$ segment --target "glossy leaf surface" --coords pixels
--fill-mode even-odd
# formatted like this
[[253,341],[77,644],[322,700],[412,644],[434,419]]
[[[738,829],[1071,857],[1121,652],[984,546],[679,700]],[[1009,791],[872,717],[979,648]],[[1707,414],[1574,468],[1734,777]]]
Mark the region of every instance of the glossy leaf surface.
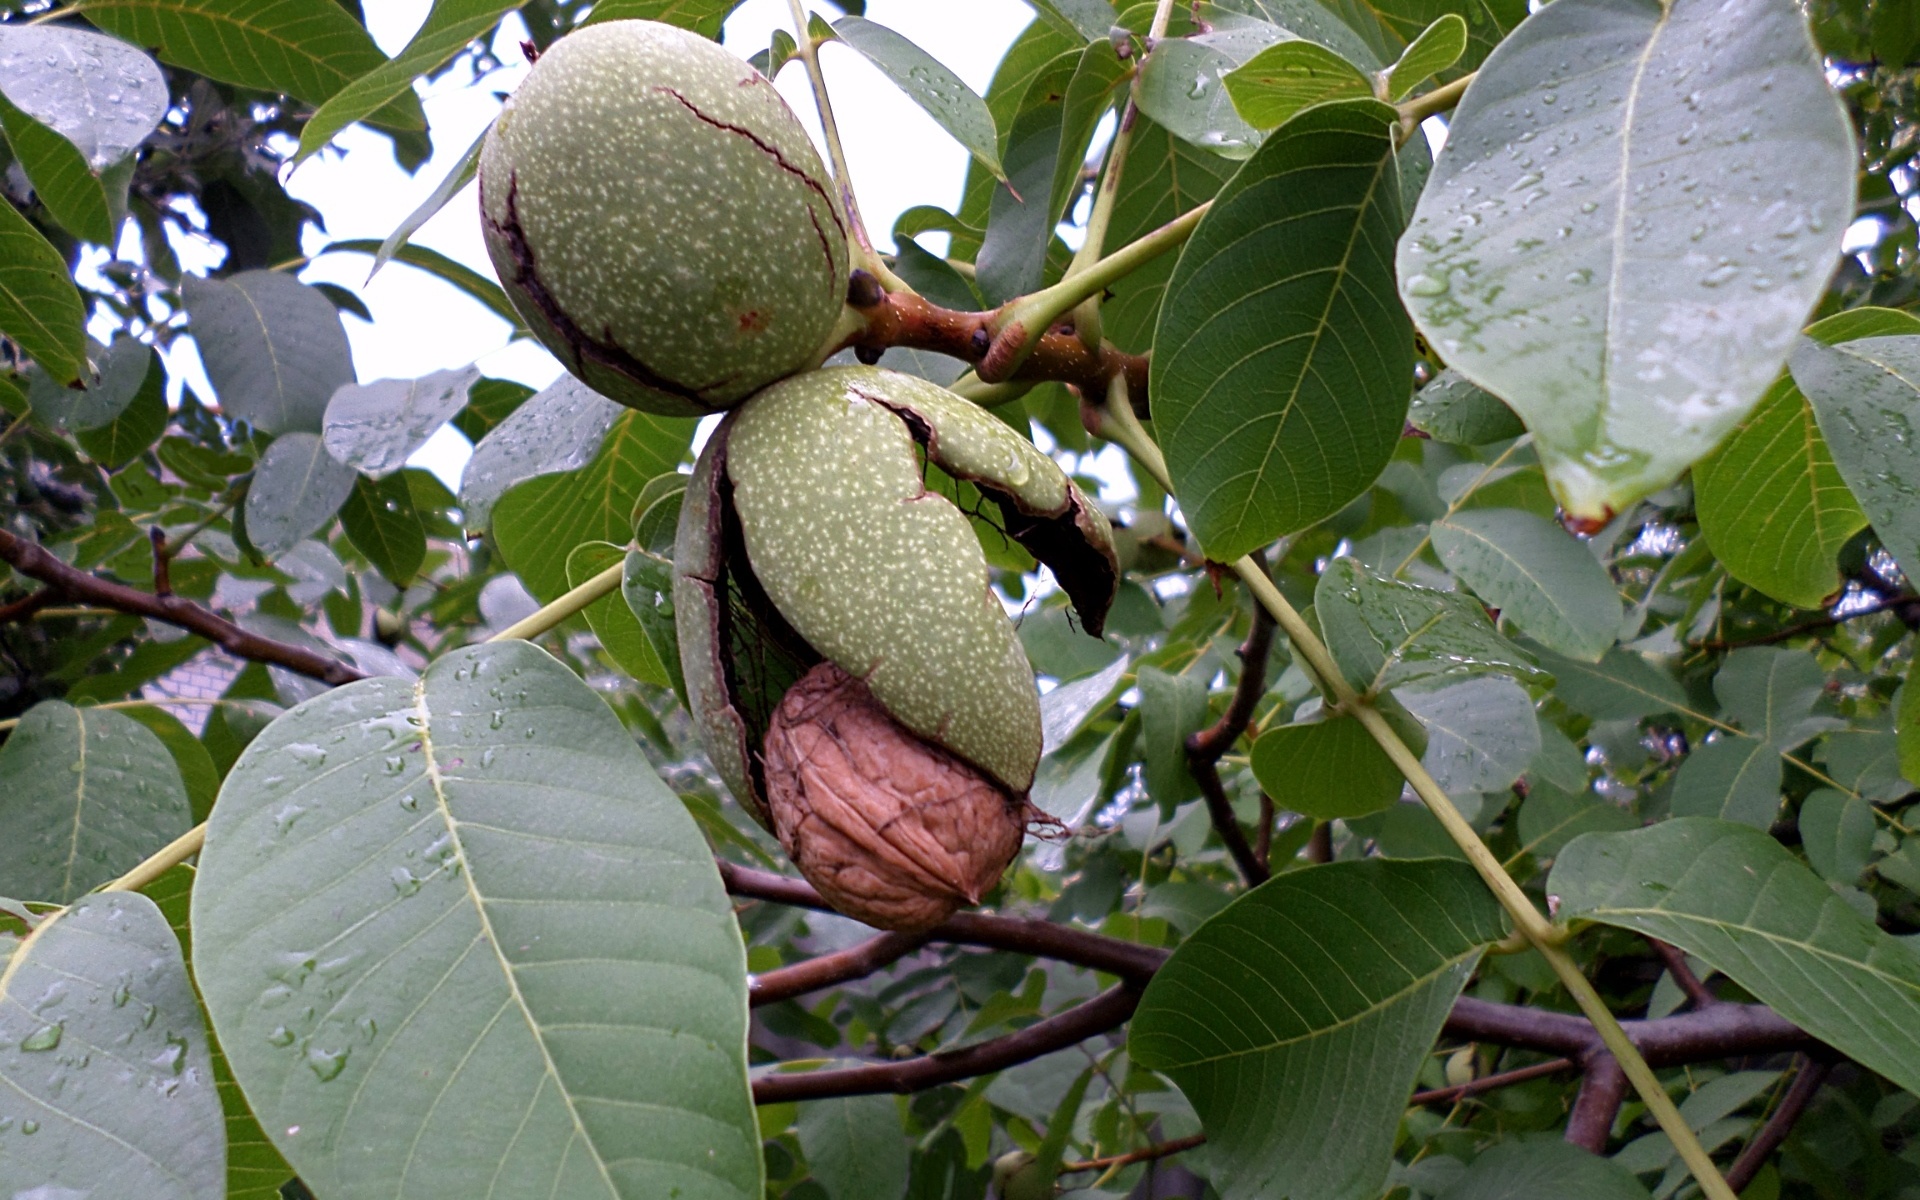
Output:
[[62,701],[44,701],[30,709],[0,750],[0,826],[11,832],[0,843],[0,875],[7,893],[23,899],[67,902],[126,871],[188,829],[192,825],[189,801],[178,768],[160,740],[144,726],[113,710],[76,708]]
[[1135,1060],[1174,1078],[1202,1118],[1216,1162],[1215,1184],[1228,1200],[1269,1195],[1282,1188],[1297,1198],[1376,1196],[1385,1177],[1393,1136],[1416,1069],[1487,943],[1502,937],[1505,923],[1496,905],[1469,868],[1454,862],[1374,860],[1306,868],[1275,877],[1229,906],[1186,940],[1148,986],[1130,1029],[1129,1050]]
[[[1599,522],[1668,482],[1709,450],[1747,413],[1773,379],[1838,256],[1840,232],[1852,214],[1851,134],[1825,80],[1798,5],[1788,0],[1677,0],[1670,9],[1633,0],[1577,0],[1540,9],[1490,55],[1452,117],[1449,137],[1399,248],[1399,288],[1420,327],[1453,368],[1505,398],[1531,427],[1557,499],[1575,516]],[[1712,220],[1672,216],[1702,183],[1719,190]],[[1752,120],[1755,81],[1764,82],[1767,121]]]
[[1399,435],[1411,390],[1411,331],[1392,293],[1391,244],[1401,225],[1398,167],[1378,105],[1363,102],[1315,108],[1272,134],[1222,192],[1186,246],[1169,283],[1155,338],[1151,375],[1156,426],[1188,521],[1209,555],[1225,562],[1336,511],[1367,487],[1385,464]]
[[1920,955],[1877,928],[1763,831],[1709,818],[1676,818],[1639,831],[1584,836],[1562,852],[1549,880],[1548,891],[1561,897],[1560,918],[1601,922],[1661,938],[1710,963],[1788,1019],[1908,1089],[1920,1086]]
[[174,934],[153,902],[138,894],[110,893],[81,898],[67,910],[47,918],[0,969],[0,1085],[4,1085],[7,1149],[0,1173],[16,1197],[135,1196],[157,1200],[226,1200],[226,1134],[209,1058],[205,1026]]
[[[287,712],[241,756],[216,807],[194,895],[195,970],[231,1064],[275,1143],[321,1196],[389,1196],[403,1178],[422,1196],[464,1196],[487,1188],[568,1197],[759,1197],[761,1156],[745,1079],[745,963],[730,908],[698,830],[599,697],[540,649],[512,641],[459,650],[435,663],[418,682],[381,678],[348,685]],[[264,871],[278,879],[281,899],[264,914],[247,882]]]

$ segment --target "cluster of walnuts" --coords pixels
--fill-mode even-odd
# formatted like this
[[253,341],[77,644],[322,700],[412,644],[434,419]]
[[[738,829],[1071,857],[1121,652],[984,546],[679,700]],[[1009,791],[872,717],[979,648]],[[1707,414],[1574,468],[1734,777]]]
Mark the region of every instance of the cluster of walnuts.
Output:
[[820,368],[842,316],[850,278],[847,220],[838,189],[798,121],[766,77],[713,42],[654,21],[611,21],[574,32],[544,53],[487,138],[480,157],[481,209],[488,247],[506,290],[531,330],[586,384],[625,405],[674,416],[726,412],[695,466],[680,512],[675,561],[675,618],[689,706],[715,766],[738,800],[776,836],[803,873],[839,911],[885,929],[924,930],[990,891],[1022,844],[1042,739],[1035,683],[967,515],[927,482],[929,468],[977,488],[1004,531],[1054,570],[1095,637],[1119,582],[1107,520],[1051,459],[1000,420],[928,381],[868,366]]

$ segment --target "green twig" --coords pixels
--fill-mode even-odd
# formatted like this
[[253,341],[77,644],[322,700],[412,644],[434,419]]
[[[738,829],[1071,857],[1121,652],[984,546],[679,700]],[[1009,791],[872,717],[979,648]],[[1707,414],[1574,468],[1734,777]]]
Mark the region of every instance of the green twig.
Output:
[[1045,332],[1062,316],[1148,262],[1181,245],[1191,234],[1212,205],[1210,200],[1049,287],[1009,303],[996,316],[994,342],[978,368],[981,378],[996,383],[1010,377]]
[[796,40],[795,55],[803,60],[809,78],[835,179],[848,220],[853,243],[851,247],[855,267],[869,272],[889,291],[912,292],[912,288],[897,276],[875,251],[859,210],[850,173],[820,64],[817,45],[809,34],[807,15],[800,0],[787,0]]
[[203,822],[182,835],[123,875],[102,887],[101,891],[137,891],[152,883],[167,871],[202,851],[208,826]]
[[528,640],[541,636],[620,587],[624,577],[625,564],[623,559],[528,616],[489,638],[489,642],[509,640]]
[[1411,98],[1397,106],[1402,122],[1407,125],[1417,125],[1428,117],[1450,110],[1455,107],[1477,73],[1469,73],[1457,79],[1420,96]]
[[[1362,699],[1345,680],[1327,648],[1250,555],[1232,564],[1233,570],[1289,637],[1297,658],[1319,682],[1329,710],[1354,716],[1388,755],[1510,916],[1518,932],[1544,957],[1627,1076],[1710,1200],[1737,1200],[1695,1134],[1598,993],[1563,948],[1565,933],[1544,917],[1498,861],[1437,782],[1376,707]],[[1131,411],[1124,380],[1115,379],[1102,418],[1102,433],[1131,453],[1170,494],[1175,494],[1164,458]]]

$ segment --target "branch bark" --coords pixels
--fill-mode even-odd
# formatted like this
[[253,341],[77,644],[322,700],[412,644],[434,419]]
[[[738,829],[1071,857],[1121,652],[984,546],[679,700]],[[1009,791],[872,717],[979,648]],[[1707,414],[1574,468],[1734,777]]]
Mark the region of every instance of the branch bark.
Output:
[[749,1005],[755,1008],[871,975],[917,949],[927,941],[926,935],[891,932],[876,937],[846,950],[819,956],[801,963],[749,977]]
[[1265,854],[1249,843],[1233,811],[1218,770],[1218,761],[1247,729],[1258,701],[1265,690],[1267,669],[1276,623],[1264,607],[1256,605],[1248,638],[1236,651],[1242,662],[1241,672],[1228,706],[1213,725],[1190,736],[1186,742],[1188,765],[1206,802],[1211,822],[1247,884],[1256,886],[1271,877]]
[[1584,1075],[1570,1115],[1564,1137],[1566,1141],[1597,1155],[1604,1153],[1612,1127],[1629,1089],[1629,1081],[1616,1060],[1608,1050],[1597,1045],[1584,1061]]
[[1799,1070],[1779,1106],[1741,1152],[1725,1175],[1729,1185],[1738,1191],[1746,1187],[1784,1140],[1824,1083],[1833,1066],[1829,1058],[1801,1054],[1799,1058]]
[[[927,940],[983,947],[1066,962],[1116,976],[1131,985],[1142,986],[1169,957],[1165,950],[1079,930],[1041,919],[1011,917],[969,912],[955,914],[926,934]],[[717,864],[728,892],[732,895],[824,911],[832,911],[815,890],[803,880],[721,861]]]
[[966,1047],[902,1061],[804,1073],[765,1075],[752,1083],[755,1104],[767,1104],[835,1096],[886,1093],[905,1094],[1000,1070],[1043,1056],[1121,1026],[1130,1017],[1139,1000],[1139,990],[1122,983],[1074,1007],[1014,1033]]
[[[914,294],[894,292],[881,294],[874,303],[855,308],[866,321],[866,328],[848,337],[842,346],[877,353],[893,346],[931,351],[979,365],[993,346],[995,312],[970,312],[941,308]],[[1079,387],[1086,396],[1105,396],[1109,380],[1116,375],[1125,375],[1137,409],[1145,410],[1148,360],[1144,355],[1128,355],[1105,341],[1092,350],[1067,326],[1059,324],[1041,336],[1030,354],[1010,376],[1011,382],[1056,380]]]
[[1665,966],[1677,985],[1696,1009],[1704,1009],[1720,1002],[1719,998],[1711,990],[1693,971],[1683,951],[1672,945],[1659,939],[1649,937],[1648,941]]
[[[879,1091],[910,1091],[1014,1065],[1118,1025],[1130,1015],[1138,993],[1170,955],[1168,951],[1037,919],[969,912],[957,914],[925,934],[925,941],[975,946],[1070,963],[1119,977],[1122,986],[1073,1010],[1016,1034],[948,1055],[799,1076],[770,1076],[762,1080],[771,1096],[796,1099]],[[1765,1006],[1721,1001],[1709,1007],[1663,1018],[1621,1022],[1629,1039],[1651,1065],[1663,1066],[1821,1046],[1814,1038]],[[1581,1016],[1463,997],[1457,1001],[1443,1029],[1447,1037],[1559,1055],[1562,1059],[1464,1085],[1462,1096],[1556,1072],[1603,1057],[1612,1062],[1592,1025]],[[800,879],[717,860],[725,886],[734,896],[831,912],[814,888]],[[1103,1001],[1117,1010],[1116,992],[1126,992],[1125,1015],[1066,1041],[1051,1040],[1093,1020],[1080,1010]],[[811,963],[782,969],[763,978],[803,979]],[[818,970],[823,978],[854,967],[839,955]],[[880,956],[883,936],[843,954]],[[1438,1102],[1456,1089],[1416,1094],[1415,1103]],[[805,1087],[804,1094],[787,1094],[788,1087]],[[859,977],[857,972],[816,986]],[[1026,1057],[1005,1055],[1023,1046]]]
[[139,616],[151,617],[199,635],[239,658],[277,665],[336,687],[365,677],[362,673],[343,662],[311,650],[258,635],[179,595],[156,596],[73,568],[37,544],[0,529],[0,558],[24,575],[41,581],[65,598]]

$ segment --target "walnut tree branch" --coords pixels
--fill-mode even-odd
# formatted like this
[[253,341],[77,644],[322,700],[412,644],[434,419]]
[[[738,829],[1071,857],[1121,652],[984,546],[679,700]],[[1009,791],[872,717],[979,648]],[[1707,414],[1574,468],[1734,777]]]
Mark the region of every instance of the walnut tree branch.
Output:
[[276,665],[335,686],[366,677],[347,664],[311,650],[255,634],[180,595],[153,595],[71,567],[37,544],[0,529],[0,559],[24,575],[41,581],[65,598],[140,616],[151,617],[204,637],[236,657]]
[[1629,1081],[1616,1060],[1606,1048],[1597,1044],[1583,1060],[1583,1076],[1564,1135],[1566,1141],[1596,1154],[1604,1153],[1611,1130],[1629,1089]]
[[1737,1190],[1745,1188],[1784,1140],[1824,1083],[1834,1064],[1829,1057],[1803,1054],[1798,1057],[1799,1069],[1780,1104],[1741,1152],[1725,1175],[1729,1185]]
[[1138,990],[1122,983],[1055,1016],[1007,1035],[965,1047],[906,1060],[803,1073],[765,1075],[753,1082],[753,1098],[757,1105],[835,1096],[886,1093],[905,1094],[1000,1070],[1061,1050],[1126,1023],[1139,1001]]
[[749,977],[749,1002],[751,1007],[759,1007],[871,975],[917,949],[927,941],[926,935],[889,932],[842,951],[818,956],[803,962]]
[[[979,365],[993,348],[996,312],[971,312],[942,308],[915,294],[901,292],[850,294],[849,305],[865,320],[865,327],[847,336],[838,347],[876,353],[892,346],[931,351]],[[1145,409],[1148,365],[1146,356],[1125,354],[1106,341],[1092,350],[1067,326],[1055,326],[1042,335],[1009,380],[1018,382],[1051,380],[1076,385],[1087,396],[1105,396],[1109,380],[1120,374],[1126,378],[1137,408]]]
[[1249,843],[1226,796],[1217,763],[1247,729],[1257,703],[1265,689],[1268,659],[1277,623],[1264,608],[1256,605],[1249,635],[1237,652],[1243,668],[1227,708],[1213,725],[1190,736],[1186,742],[1187,766],[1201,789],[1213,825],[1248,885],[1258,885],[1271,876],[1264,857]]
[[1708,985],[1695,974],[1683,951],[1667,942],[1649,936],[1648,941],[1662,961],[1668,973],[1697,1010],[1705,1008],[1721,1002]]
[[[959,912],[927,933],[927,940],[977,946],[1066,962],[1109,974],[1135,985],[1143,985],[1167,959],[1169,951],[1079,930],[1046,920]],[[806,881],[719,860],[717,864],[728,892],[732,895],[831,912],[831,908]]]

